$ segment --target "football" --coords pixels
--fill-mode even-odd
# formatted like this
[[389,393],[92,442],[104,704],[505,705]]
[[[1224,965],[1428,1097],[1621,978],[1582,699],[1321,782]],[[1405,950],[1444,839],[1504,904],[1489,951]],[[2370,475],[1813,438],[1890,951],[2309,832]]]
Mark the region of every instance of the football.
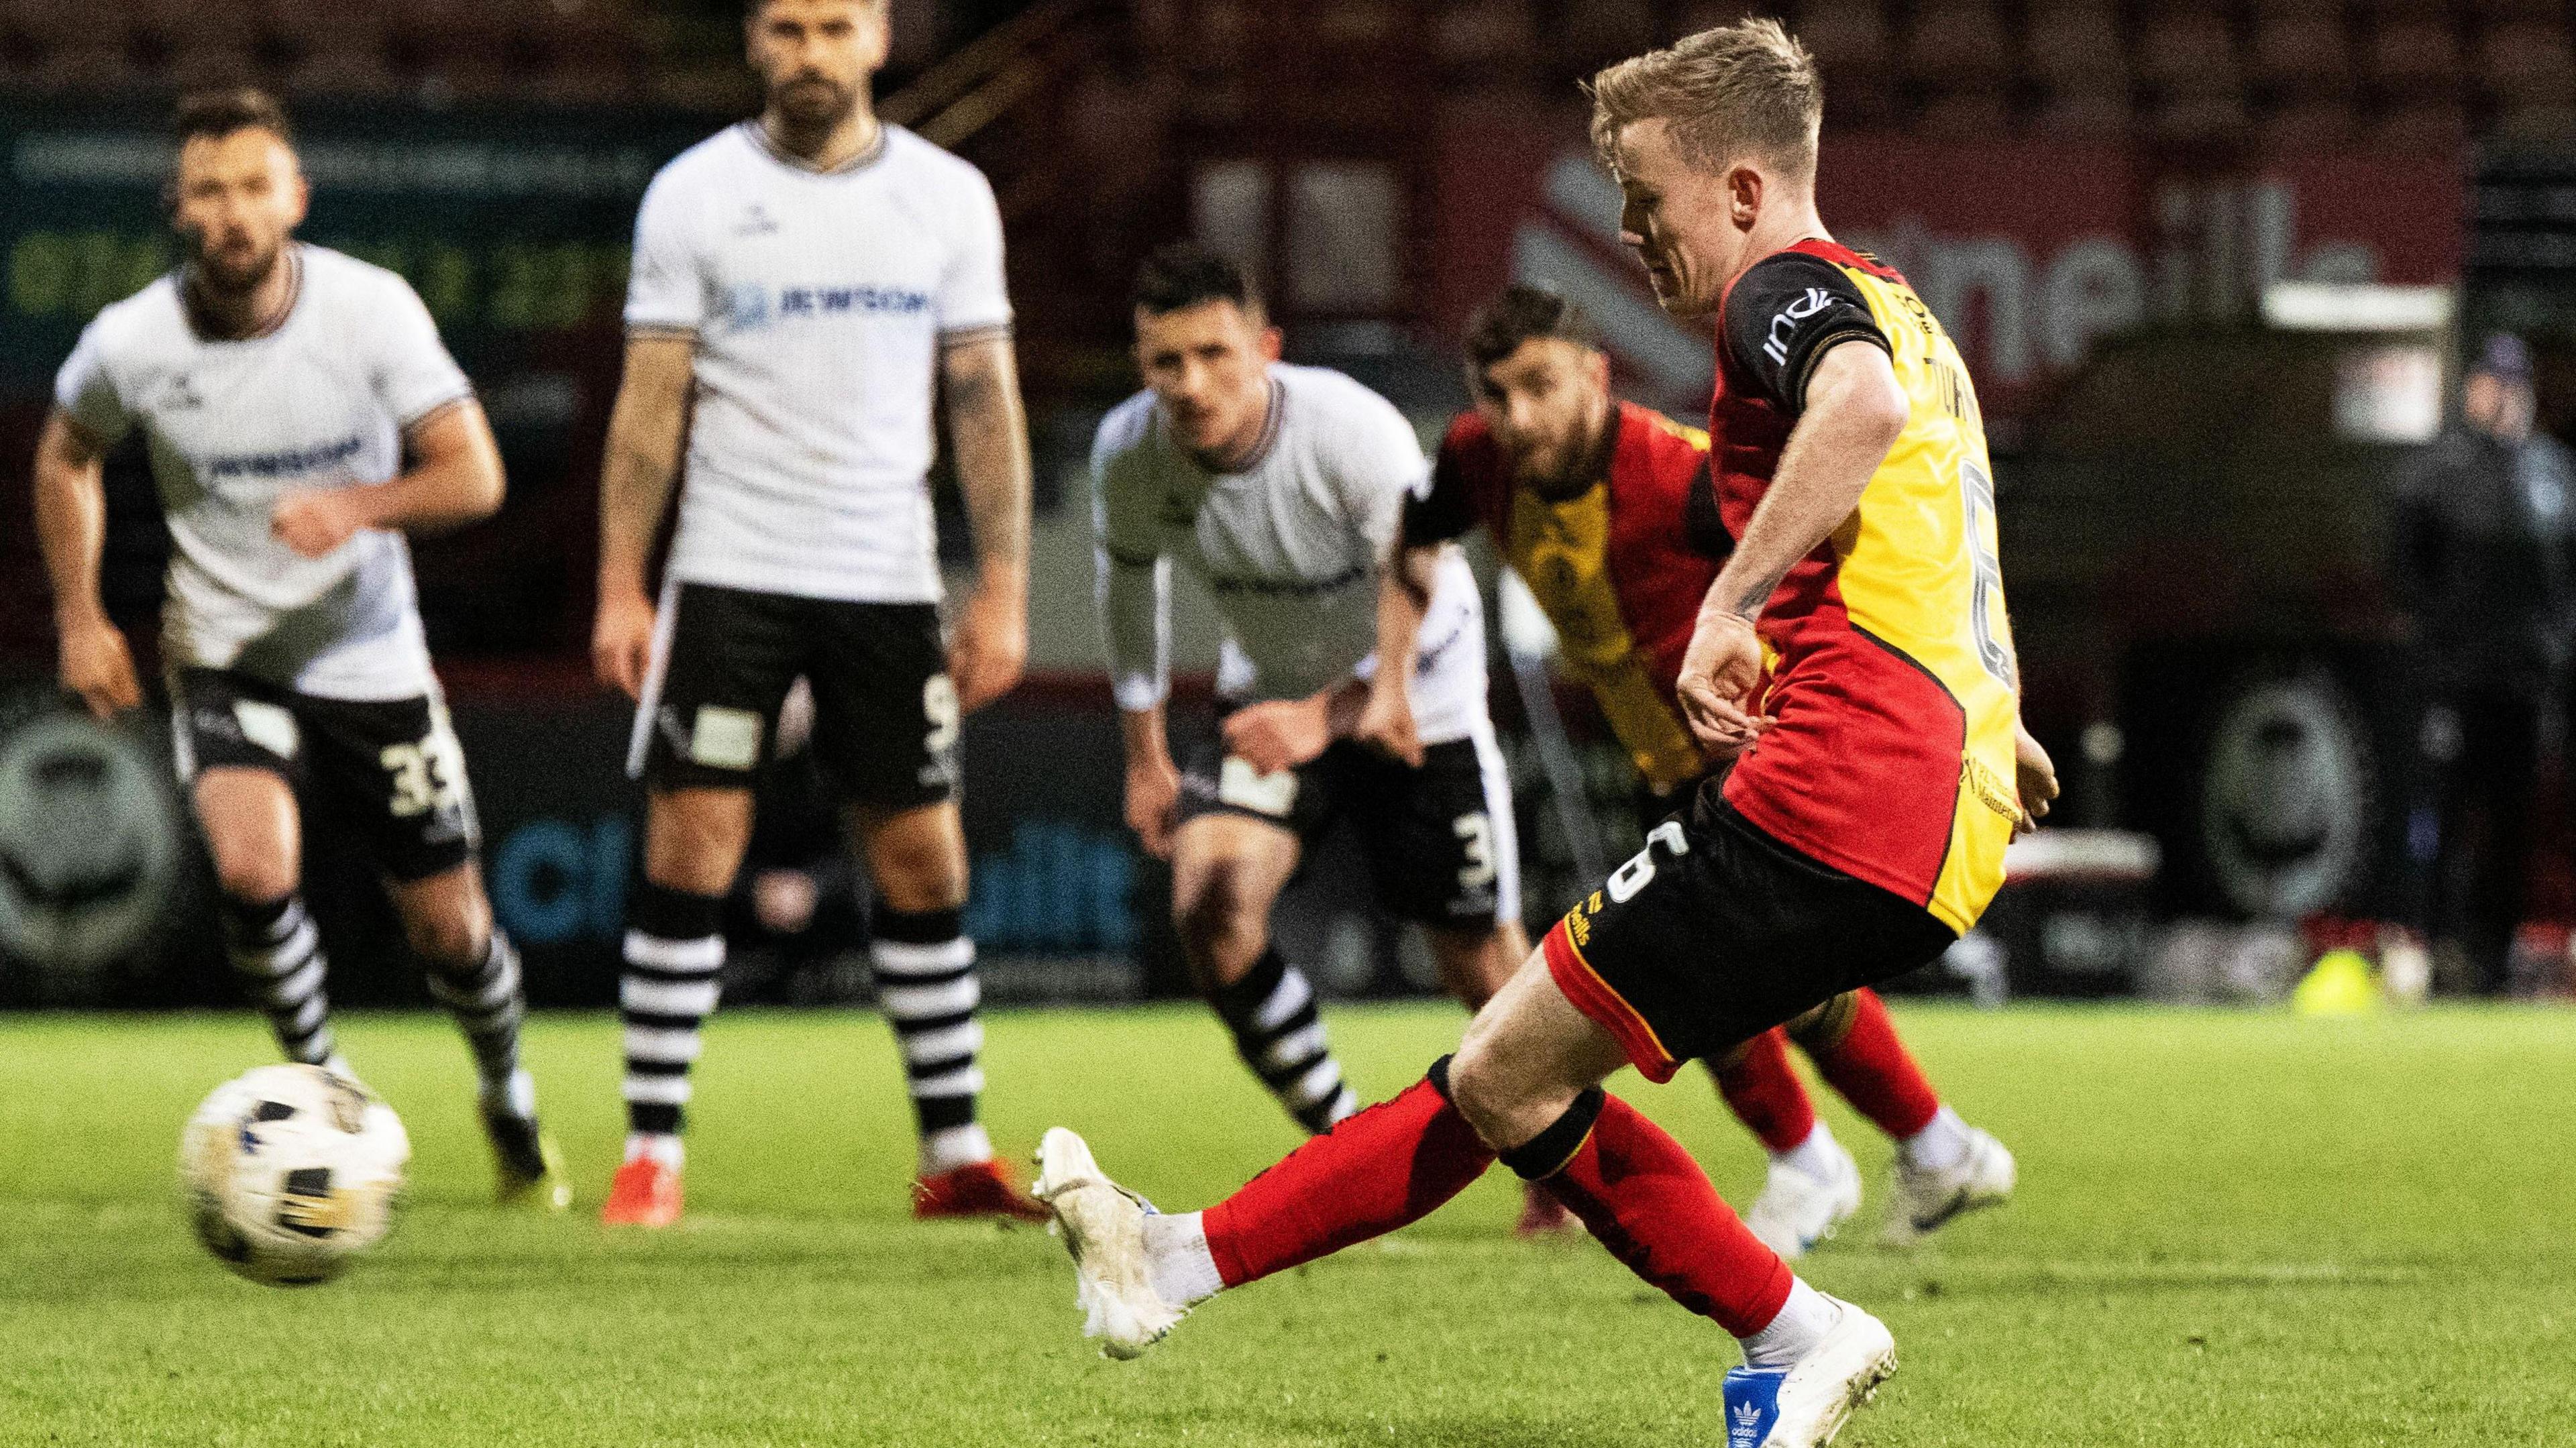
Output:
[[406,1131],[392,1109],[360,1083],[316,1065],[287,1064],[259,1067],[217,1088],[192,1115],[183,1131],[178,1159],[185,1209],[198,1239],[214,1256],[244,1278],[271,1285],[305,1285],[329,1280],[386,1235],[410,1150]]

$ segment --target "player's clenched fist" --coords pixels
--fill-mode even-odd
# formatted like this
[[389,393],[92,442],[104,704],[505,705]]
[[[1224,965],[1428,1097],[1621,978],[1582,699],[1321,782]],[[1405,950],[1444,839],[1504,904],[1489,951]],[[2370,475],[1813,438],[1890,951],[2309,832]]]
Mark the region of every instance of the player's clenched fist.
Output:
[[103,619],[64,630],[60,646],[60,676],[63,687],[79,695],[94,715],[102,719],[140,705],[139,684],[126,639],[119,630]]
[[2033,832],[2049,812],[2060,791],[2052,759],[2026,727],[2016,720],[2015,731],[2017,785],[2022,814],[2016,828],[2017,835]]
[[602,595],[594,625],[593,654],[595,671],[600,681],[638,699],[648,662],[656,614],[652,602],[639,592]]
[[1126,771],[1125,806],[1127,822],[1148,854],[1158,859],[1169,860],[1176,826],[1181,782],[1176,766],[1167,758],[1132,760]]
[[980,589],[971,596],[957,618],[951,647],[950,674],[956,685],[960,713],[971,713],[1003,696],[1018,684],[1024,671],[1028,647],[1026,598],[1001,591]]
[[371,525],[363,498],[356,489],[322,489],[291,494],[277,501],[272,511],[272,531],[278,539],[303,557],[319,559],[339,550],[361,529]]
[[1760,642],[1751,621],[1739,614],[1713,609],[1703,610],[1686,651],[1676,684],[1679,702],[1695,740],[1712,759],[1725,760],[1742,751],[1770,726],[1770,720],[1752,713],[1751,706],[1764,670]]

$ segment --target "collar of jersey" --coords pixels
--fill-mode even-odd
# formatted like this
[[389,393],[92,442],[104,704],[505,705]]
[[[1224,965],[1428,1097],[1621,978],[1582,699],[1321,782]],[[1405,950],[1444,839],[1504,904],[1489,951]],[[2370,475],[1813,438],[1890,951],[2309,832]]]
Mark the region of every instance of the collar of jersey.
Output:
[[235,343],[262,340],[276,335],[291,321],[301,301],[305,280],[304,248],[302,243],[289,241],[280,260],[290,268],[288,296],[272,318],[267,319],[255,330],[239,336],[212,335],[203,330],[187,294],[186,269],[183,265],[175,280],[179,308],[191,336],[203,343]]
[[824,178],[846,176],[865,170],[883,157],[888,149],[891,124],[880,119],[874,143],[861,153],[833,168],[820,168],[777,148],[757,117],[739,123],[756,149],[775,163],[799,175]]
[[[1239,477],[1257,470],[1271,453],[1281,432],[1286,393],[1284,386],[1274,373],[1269,379],[1269,402],[1264,427],[1255,445],[1242,460],[1222,471],[1210,469],[1182,448],[1183,456],[1212,477]],[[1168,422],[1157,408],[1157,425],[1164,427],[1168,439]]]

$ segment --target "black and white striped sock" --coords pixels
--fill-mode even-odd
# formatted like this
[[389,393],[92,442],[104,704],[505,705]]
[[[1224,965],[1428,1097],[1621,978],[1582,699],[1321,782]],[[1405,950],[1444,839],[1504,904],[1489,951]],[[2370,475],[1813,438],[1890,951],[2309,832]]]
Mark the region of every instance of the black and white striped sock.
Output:
[[1239,1054],[1296,1120],[1311,1133],[1320,1134],[1358,1110],[1358,1103],[1329,1047],[1314,993],[1307,979],[1271,947],[1241,980],[1215,989],[1210,1001],[1233,1035]]
[[701,1050],[700,1027],[716,1007],[726,943],[720,933],[723,899],[673,890],[646,881],[638,883],[628,906],[620,1000],[625,1059],[623,1094],[629,1117],[628,1159],[651,1151],[676,1166],[684,1109],[691,1097],[690,1068]]
[[973,942],[962,934],[962,911],[900,912],[880,906],[871,922],[871,953],[880,1007],[897,1037],[920,1130],[920,1173],[926,1178],[957,1167],[992,1159],[992,1145],[977,1117],[978,1096],[985,1082],[978,1061],[984,1031],[975,1015],[981,999]]
[[487,948],[480,963],[470,970],[452,974],[442,963],[433,962],[427,981],[431,995],[450,1011],[474,1056],[485,1097],[507,1102],[514,1115],[533,1115],[533,1105],[515,1099],[526,1093],[515,1085],[519,1072],[519,1031],[525,1015],[518,955],[505,933],[496,926],[489,933]]
[[244,985],[267,1016],[281,1048],[291,1061],[320,1065],[334,1060],[337,1045],[329,1024],[325,989],[326,961],[315,927],[296,896],[291,894],[272,902],[254,904],[223,896],[220,913],[231,962]]

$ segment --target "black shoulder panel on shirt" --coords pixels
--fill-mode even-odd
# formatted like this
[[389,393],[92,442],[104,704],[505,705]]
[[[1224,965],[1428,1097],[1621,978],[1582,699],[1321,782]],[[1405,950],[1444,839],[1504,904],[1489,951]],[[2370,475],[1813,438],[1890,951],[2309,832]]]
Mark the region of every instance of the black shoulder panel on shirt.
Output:
[[1890,348],[1857,284],[1835,263],[1800,252],[1780,252],[1757,263],[1738,280],[1724,303],[1723,343],[1739,375],[1750,380],[1752,391],[1772,402],[1791,418],[1801,415],[1811,371],[1830,345],[1857,338]]
[[1407,496],[1402,521],[1403,542],[1409,546],[1422,546],[1459,539],[1479,522],[1471,486],[1454,439],[1443,444],[1434,464],[1427,496]]
[[1731,554],[1736,542],[1724,526],[1708,457],[1704,455],[1688,483],[1683,512],[1683,526],[1686,540],[1693,551],[1722,564]]

